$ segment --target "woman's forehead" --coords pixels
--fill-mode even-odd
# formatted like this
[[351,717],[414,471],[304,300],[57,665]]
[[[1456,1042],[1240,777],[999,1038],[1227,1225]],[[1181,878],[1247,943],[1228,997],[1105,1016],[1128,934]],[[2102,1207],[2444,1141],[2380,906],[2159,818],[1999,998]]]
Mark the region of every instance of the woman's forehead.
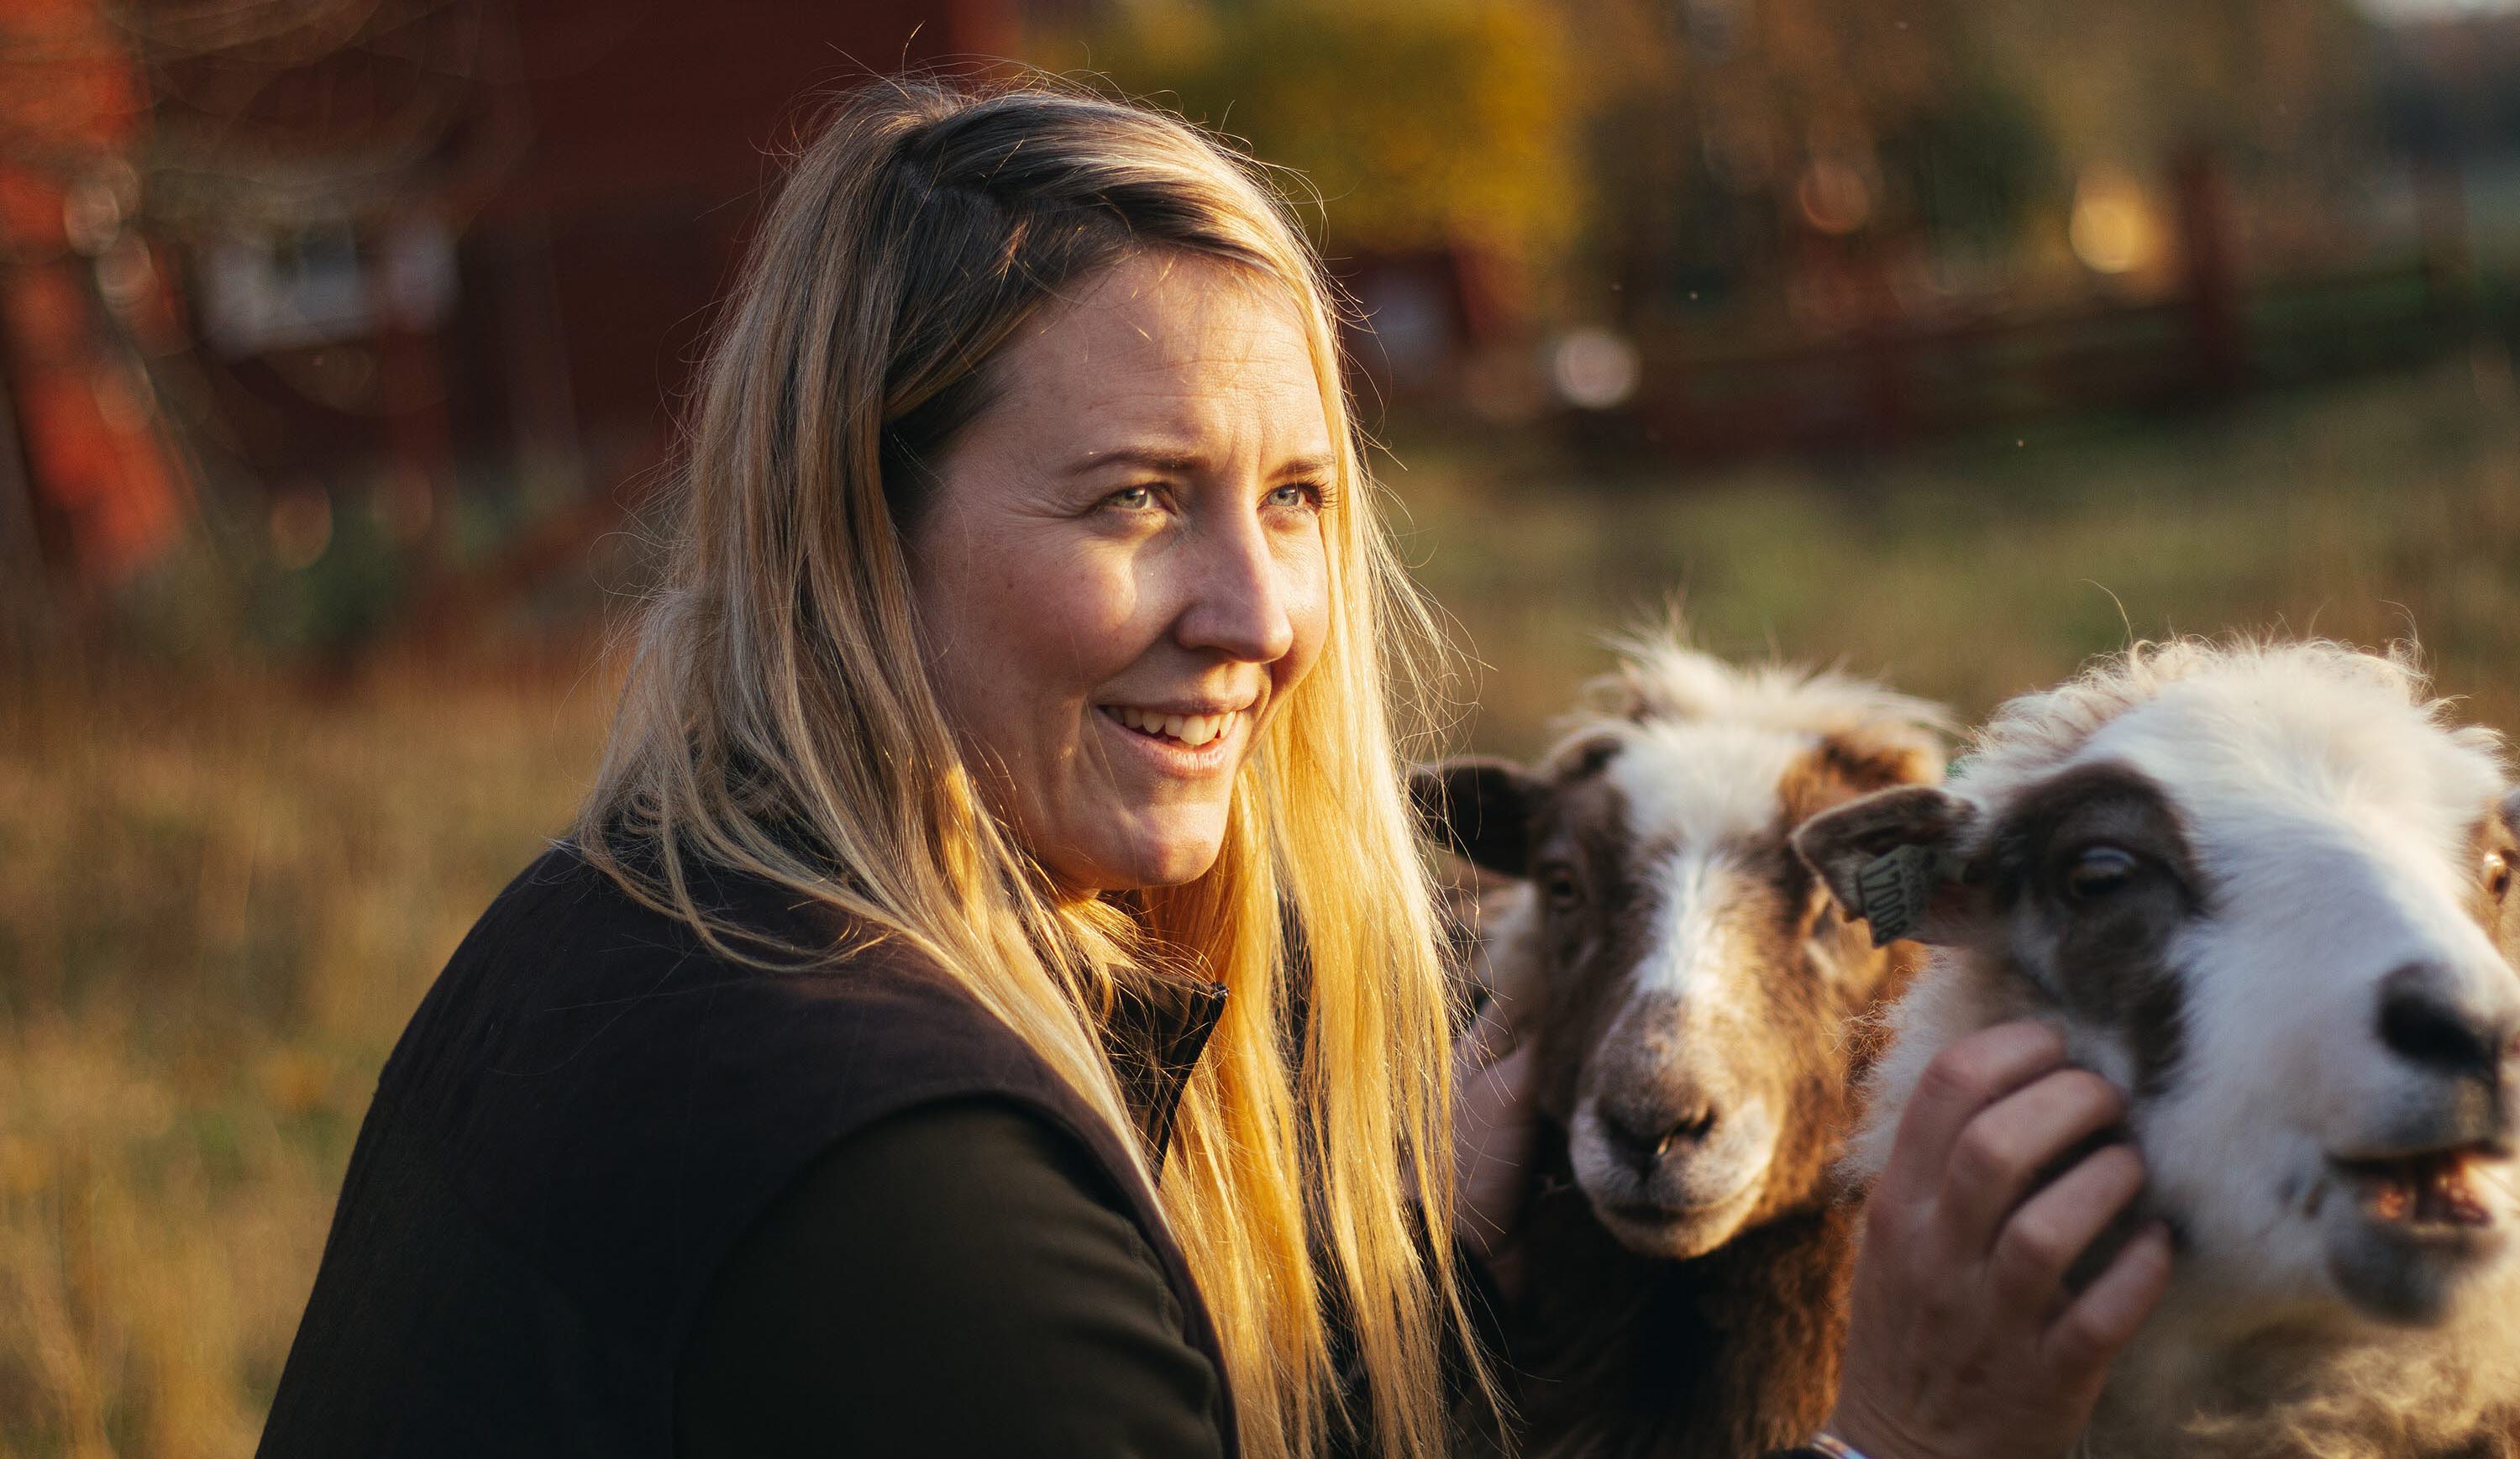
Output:
[[1191,457],[1224,451],[1257,450],[1271,458],[1328,459],[1331,435],[1303,314],[1286,288],[1245,270],[1183,253],[1139,253],[1088,279],[1070,298],[1036,315],[998,362],[996,423],[1060,452],[1059,464],[1156,451]]

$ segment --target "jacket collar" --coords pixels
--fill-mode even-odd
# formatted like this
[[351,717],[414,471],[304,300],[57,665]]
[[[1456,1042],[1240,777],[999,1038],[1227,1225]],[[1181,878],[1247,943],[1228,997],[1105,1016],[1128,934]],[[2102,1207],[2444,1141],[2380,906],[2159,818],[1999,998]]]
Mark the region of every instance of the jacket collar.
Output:
[[1104,1043],[1154,1172],[1160,1174],[1184,1090],[1227,1005],[1226,985],[1163,969],[1128,969],[1115,979],[1113,999],[1103,1029]]

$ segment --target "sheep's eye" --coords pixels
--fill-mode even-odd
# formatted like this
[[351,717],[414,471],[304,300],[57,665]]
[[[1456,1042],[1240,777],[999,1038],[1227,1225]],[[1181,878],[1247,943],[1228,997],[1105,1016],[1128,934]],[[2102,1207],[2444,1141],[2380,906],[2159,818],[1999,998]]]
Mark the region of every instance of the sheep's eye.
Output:
[[2498,851],[2486,853],[2483,862],[2484,882],[2489,895],[2498,900],[2508,891],[2512,877],[2512,864],[2507,855]]
[[2095,900],[2121,891],[2135,879],[2139,863],[2134,854],[2114,845],[2095,845],[2079,852],[2064,869],[2062,883],[2068,895],[2078,900]]
[[1584,900],[1583,887],[1571,866],[1553,862],[1540,868],[1539,882],[1552,909],[1560,912],[1570,911],[1581,906]]

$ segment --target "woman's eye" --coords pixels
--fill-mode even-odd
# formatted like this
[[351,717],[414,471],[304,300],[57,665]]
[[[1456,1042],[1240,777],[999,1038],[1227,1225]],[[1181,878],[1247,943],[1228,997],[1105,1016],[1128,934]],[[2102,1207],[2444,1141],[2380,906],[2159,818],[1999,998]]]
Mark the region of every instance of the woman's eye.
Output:
[[2490,895],[2498,900],[2508,891],[2512,877],[2512,867],[2510,860],[2506,854],[2498,851],[2486,853],[2483,862],[2483,873],[2485,885]]
[[1322,488],[1309,484],[1292,484],[1276,488],[1264,499],[1266,505],[1275,508],[1308,508],[1319,509],[1323,500]]
[[1155,501],[1154,489],[1150,486],[1140,485],[1123,488],[1113,492],[1103,499],[1102,505],[1126,511],[1142,510],[1154,505]]
[[2116,846],[2100,845],[2082,850],[2064,869],[2062,880],[2065,891],[2076,900],[2094,900],[2120,891],[2134,880],[2140,863],[2132,853]]

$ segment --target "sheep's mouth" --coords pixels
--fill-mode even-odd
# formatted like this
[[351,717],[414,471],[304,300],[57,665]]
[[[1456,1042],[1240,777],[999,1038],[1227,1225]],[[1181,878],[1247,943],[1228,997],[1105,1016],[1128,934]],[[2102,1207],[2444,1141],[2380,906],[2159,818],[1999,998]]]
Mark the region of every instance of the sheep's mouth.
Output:
[[1662,1260],[1687,1260],[1700,1256],[1733,1237],[1750,1214],[1758,1192],[1754,1183],[1721,1201],[1675,1207],[1647,1201],[1597,1202],[1593,1207],[1600,1221],[1621,1244],[1640,1255]]
[[2495,1212],[2486,1195],[2487,1184],[2507,1185],[2510,1151],[2491,1144],[2475,1143],[2442,1149],[2367,1158],[2330,1157],[2330,1164],[2358,1197],[2361,1212],[2373,1225],[2414,1232],[2430,1228],[2451,1231],[2480,1229],[2495,1224]]

